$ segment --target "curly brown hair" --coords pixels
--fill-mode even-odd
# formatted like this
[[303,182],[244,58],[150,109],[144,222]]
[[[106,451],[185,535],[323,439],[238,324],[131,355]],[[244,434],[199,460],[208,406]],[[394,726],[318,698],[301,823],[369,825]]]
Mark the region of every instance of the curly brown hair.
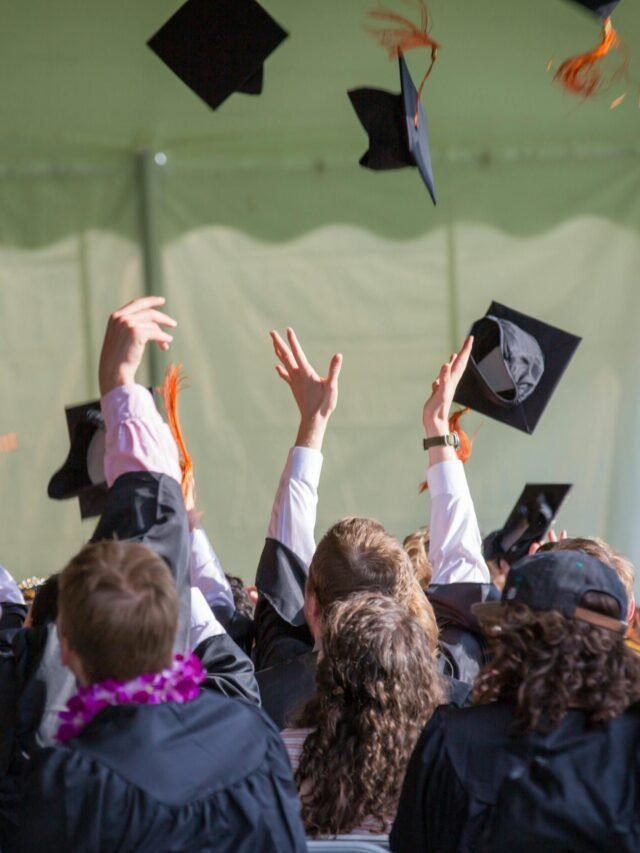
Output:
[[444,689],[427,636],[413,617],[393,599],[372,593],[358,593],[333,605],[327,614],[323,636],[323,648],[318,664],[316,679],[317,693],[302,710],[296,725],[313,729],[305,741],[296,775],[306,832],[312,836],[350,832],[370,816],[380,822],[380,832],[387,832],[395,814],[407,763],[419,734],[437,706],[445,701]]
[[[569,709],[578,707],[584,711],[590,724],[604,723],[623,713],[626,708],[640,697],[640,657],[626,647],[622,635],[576,619],[567,618],[557,611],[539,612],[521,604],[504,604],[499,618],[482,625],[488,636],[492,658],[478,676],[473,693],[473,704],[485,704],[497,701],[505,701],[514,706],[514,725],[518,732],[549,732],[559,725]],[[619,603],[604,593],[590,592],[584,595],[580,606],[619,620]]]

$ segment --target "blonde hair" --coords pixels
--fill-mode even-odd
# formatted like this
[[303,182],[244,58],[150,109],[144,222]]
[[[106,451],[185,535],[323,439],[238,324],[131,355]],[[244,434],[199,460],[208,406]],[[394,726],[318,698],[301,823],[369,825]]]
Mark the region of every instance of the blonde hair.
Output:
[[429,550],[430,534],[430,529],[427,525],[406,536],[403,542],[403,546],[407,552],[413,565],[416,576],[422,588],[425,590],[430,586],[432,580],[433,570],[428,554]]

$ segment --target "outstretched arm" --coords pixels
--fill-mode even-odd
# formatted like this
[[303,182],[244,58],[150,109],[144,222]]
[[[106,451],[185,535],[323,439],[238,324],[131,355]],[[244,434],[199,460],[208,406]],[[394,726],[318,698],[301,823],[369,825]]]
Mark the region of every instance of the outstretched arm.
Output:
[[300,414],[299,425],[294,447],[290,451],[280,480],[273,507],[267,535],[288,547],[304,564],[309,565],[315,549],[314,535],[317,503],[317,492],[322,464],[321,450],[327,426],[338,400],[338,381],[343,357],[337,353],[332,357],[326,377],[321,377],[310,364],[293,330],[289,328],[287,332],[289,347],[276,331],[271,332],[274,349],[280,363],[276,367],[278,374],[290,387]]
[[166,301],[161,297],[144,297],[131,302],[111,315],[108,322],[100,359],[99,376],[102,410],[106,427],[105,476],[109,487],[123,473],[146,471],[168,475],[180,481],[181,476],[177,448],[169,428],[162,419],[148,390],[134,381],[148,342],[156,343],[162,350],[167,350],[173,338],[162,327],[176,327],[176,321],[157,309]]
[[[429,464],[427,479],[432,502],[429,555],[433,568],[432,584],[465,582],[490,583],[490,575],[482,554],[482,542],[474,507],[469,491],[463,466],[451,446],[438,446],[429,449]],[[453,354],[448,362],[444,364],[432,386],[432,393],[423,408],[423,425],[427,438],[448,434],[449,430],[449,414],[456,388],[466,368],[474,339],[468,336],[459,354]]]

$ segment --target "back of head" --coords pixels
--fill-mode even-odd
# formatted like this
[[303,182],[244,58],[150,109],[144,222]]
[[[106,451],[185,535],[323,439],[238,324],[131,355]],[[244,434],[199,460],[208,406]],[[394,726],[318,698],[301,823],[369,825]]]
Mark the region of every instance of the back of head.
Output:
[[379,819],[381,833],[387,830],[387,822],[394,816],[408,759],[421,729],[445,696],[437,666],[424,631],[406,609],[390,598],[373,593],[359,593],[334,604],[327,613],[323,635],[323,646],[316,673],[317,693],[302,712],[299,724],[314,729],[305,741],[297,776],[307,792],[302,797],[303,818],[308,832],[319,834],[349,832],[369,816]]
[[319,543],[311,563],[307,584],[309,591],[314,594],[322,611],[326,613],[330,606],[354,593],[368,591],[389,596],[405,607],[423,627],[433,650],[437,647],[437,626],[433,610],[417,580],[409,556],[398,540],[393,537],[375,519],[348,517],[333,525]]
[[30,609],[30,622],[32,627],[38,627],[55,622],[57,618],[58,608],[58,586],[59,574],[52,574],[37,590]]
[[503,700],[513,706],[515,724],[522,732],[549,731],[557,727],[569,710],[575,707],[583,710],[591,724],[603,723],[623,713],[630,704],[640,698],[640,658],[624,645],[624,632],[627,601],[623,585],[611,567],[581,549],[556,549],[539,552],[516,563],[509,574],[501,603],[478,605],[475,610],[490,641],[491,661],[480,674],[474,689],[474,702],[479,704]]
[[430,528],[427,526],[420,528],[406,537],[403,542],[403,546],[407,552],[410,558],[420,586],[425,590],[430,586],[433,573],[433,569],[428,555],[430,536]]
[[175,583],[163,559],[141,544],[114,541],[105,541],[86,546],[72,559],[59,577],[59,631],[72,651],[79,657],[87,680],[91,683],[108,679],[126,681],[144,673],[159,671],[170,665],[178,618],[178,601]]

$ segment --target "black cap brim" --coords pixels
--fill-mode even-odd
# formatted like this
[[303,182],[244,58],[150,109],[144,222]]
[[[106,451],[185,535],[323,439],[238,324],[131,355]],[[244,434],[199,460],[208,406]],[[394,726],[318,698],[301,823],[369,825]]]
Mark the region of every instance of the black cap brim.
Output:
[[485,548],[485,559],[503,558],[512,563],[527,555],[532,544],[543,540],[549,531],[572,488],[572,484],[547,484],[527,484],[518,499],[502,529],[491,534],[484,541],[490,545]]
[[516,311],[493,301],[486,314],[509,321],[535,338],[544,356],[544,371],[532,393],[522,402],[511,405],[496,399],[496,395],[491,392],[477,367],[474,350],[478,353],[476,341],[466,370],[457,389],[454,399],[457,403],[522,431],[532,434],[581,341],[580,337]]
[[262,90],[264,61],[289,35],[255,0],[188,0],[148,41],[148,46],[184,83],[213,109],[217,108],[233,93],[259,94]]

